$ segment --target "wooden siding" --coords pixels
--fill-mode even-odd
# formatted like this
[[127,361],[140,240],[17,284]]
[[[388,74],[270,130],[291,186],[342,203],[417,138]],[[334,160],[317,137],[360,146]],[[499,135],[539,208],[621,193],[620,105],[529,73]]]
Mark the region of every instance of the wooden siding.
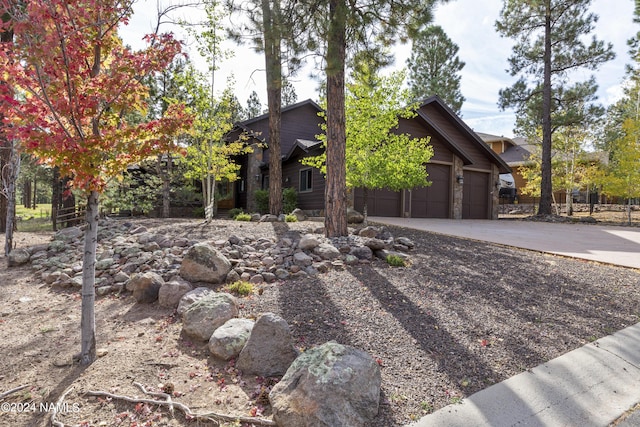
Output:
[[430,137],[430,143],[434,150],[434,154],[431,160],[435,161],[452,162],[453,156],[452,152],[449,149],[438,137],[434,136],[433,130],[427,129],[427,127],[416,120],[400,119],[399,123],[398,132],[408,134],[415,138]]
[[420,107],[433,122],[441,131],[445,132],[447,136],[471,158],[473,167],[477,169],[482,169],[491,170],[491,161],[485,151],[484,153],[478,145],[480,143],[484,144],[484,142],[479,142],[462,133],[456,126],[451,119],[440,112],[435,105],[429,104]]
[[[299,107],[282,112],[281,123],[281,151],[282,155],[286,155],[298,139],[317,141],[316,135],[321,133],[320,123],[324,120],[320,117],[319,118],[317,109],[311,104],[304,104]],[[268,146],[269,140],[269,132],[268,117],[265,117],[255,122],[248,124],[247,127],[253,130],[262,132],[261,138],[265,140]],[[264,162],[268,164],[269,158],[269,150],[265,148]]]
[[[302,154],[298,154],[283,164],[282,168],[283,172],[283,188],[290,187],[294,188],[298,193],[298,208],[305,210],[319,210],[324,209],[324,195],[325,181],[320,170],[312,167],[312,191],[308,192],[300,192],[300,171],[311,167],[301,164],[299,160],[302,158]],[[316,152],[309,155],[316,155],[320,152]]]

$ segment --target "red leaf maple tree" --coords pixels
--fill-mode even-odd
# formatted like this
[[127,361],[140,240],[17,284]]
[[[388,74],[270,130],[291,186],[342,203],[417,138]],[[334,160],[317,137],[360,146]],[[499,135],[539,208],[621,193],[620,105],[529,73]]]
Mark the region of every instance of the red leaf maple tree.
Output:
[[0,0],[0,12],[4,18],[3,27],[13,31],[14,41],[0,46],[0,107],[4,116],[7,136],[19,142],[22,149],[33,154],[45,163],[59,168],[61,175],[71,177],[73,186],[87,192],[87,226],[84,240],[80,363],[89,365],[96,358],[95,324],[95,267],[98,219],[98,199],[108,180],[121,173],[129,166],[148,156],[177,149],[175,137],[186,129],[191,121],[183,104],[172,104],[161,118],[143,123],[131,123],[128,119],[134,111],[144,115],[148,90],[142,82],[144,76],[163,70],[181,51],[181,43],[170,34],[155,34],[147,36],[148,48],[137,52],[124,45],[117,32],[119,26],[127,24],[132,11],[132,0]]

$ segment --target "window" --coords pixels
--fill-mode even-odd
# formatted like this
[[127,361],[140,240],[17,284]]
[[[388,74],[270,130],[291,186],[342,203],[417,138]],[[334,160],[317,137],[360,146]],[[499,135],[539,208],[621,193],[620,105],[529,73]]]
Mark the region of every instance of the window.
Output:
[[299,189],[300,192],[308,192],[312,191],[312,169],[302,169],[304,170],[300,170],[300,174]]

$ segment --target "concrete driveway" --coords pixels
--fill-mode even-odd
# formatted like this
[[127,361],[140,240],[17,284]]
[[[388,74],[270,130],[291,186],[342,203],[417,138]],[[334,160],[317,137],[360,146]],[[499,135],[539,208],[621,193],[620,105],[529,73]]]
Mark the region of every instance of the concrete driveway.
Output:
[[542,222],[507,220],[461,220],[406,218],[369,217],[369,221],[379,223],[393,225],[499,244],[611,264],[640,269],[640,228],[586,224],[548,223]]

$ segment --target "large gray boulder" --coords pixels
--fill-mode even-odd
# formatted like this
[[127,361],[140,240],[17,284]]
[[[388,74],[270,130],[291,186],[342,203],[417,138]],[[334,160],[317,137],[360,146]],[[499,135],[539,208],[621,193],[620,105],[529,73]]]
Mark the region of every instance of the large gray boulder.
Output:
[[212,246],[206,243],[197,243],[188,250],[181,264],[180,273],[181,277],[190,282],[201,282],[217,284],[224,282],[228,273],[231,269],[231,263],[224,255]]
[[214,331],[231,319],[237,316],[239,311],[236,300],[233,296],[227,293],[220,293],[214,292],[205,296],[191,305],[182,315],[183,325],[183,330],[188,336],[201,341],[209,341]]
[[54,236],[54,240],[61,240],[67,242],[72,241],[84,235],[84,233],[81,228],[74,226],[72,227],[65,228],[57,232]]
[[15,249],[11,251],[7,257],[7,261],[8,267],[11,267],[23,265],[29,262],[31,255],[28,250],[19,248],[20,249]]
[[371,419],[377,415],[379,406],[381,375],[379,366],[371,356],[359,349],[342,345],[332,341],[306,351],[295,360],[279,383],[275,385],[269,395],[275,421],[279,427],[331,427],[338,426],[363,427],[370,424]]
[[177,307],[181,299],[185,294],[193,289],[190,283],[180,278],[176,278],[163,284],[159,290],[158,299],[159,306],[173,308]]
[[362,223],[364,220],[364,216],[359,212],[352,208],[348,208],[347,211],[347,222],[350,223]]
[[227,360],[238,356],[246,343],[254,326],[254,320],[235,318],[230,320],[214,331],[209,341],[208,347],[211,353],[215,356],[222,359]]
[[210,294],[215,293],[212,289],[204,287],[198,287],[184,294],[181,298],[178,305],[177,312],[181,317],[184,313],[192,304]]
[[298,243],[298,248],[302,250],[308,251],[312,250],[320,245],[320,242],[316,236],[310,234],[306,234],[301,237],[299,242]]
[[152,272],[144,272],[146,273],[133,275],[126,283],[126,289],[133,292],[134,297],[138,303],[151,303],[157,300],[160,288],[165,283],[163,278],[159,274]]
[[251,374],[266,377],[283,375],[298,354],[293,344],[290,328],[286,321],[273,313],[264,313],[257,320],[248,339],[237,360],[236,367],[245,374]]

